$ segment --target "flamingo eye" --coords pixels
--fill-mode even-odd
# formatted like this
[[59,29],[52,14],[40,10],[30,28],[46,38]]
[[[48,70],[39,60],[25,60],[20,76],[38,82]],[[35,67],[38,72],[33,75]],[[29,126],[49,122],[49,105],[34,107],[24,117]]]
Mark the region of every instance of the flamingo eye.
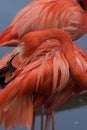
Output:
[[24,46],[25,42],[21,42],[20,46]]

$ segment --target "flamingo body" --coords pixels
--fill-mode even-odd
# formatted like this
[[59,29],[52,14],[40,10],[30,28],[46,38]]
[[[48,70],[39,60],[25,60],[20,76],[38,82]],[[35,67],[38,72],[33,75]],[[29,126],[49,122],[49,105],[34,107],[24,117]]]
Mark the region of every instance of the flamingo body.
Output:
[[1,34],[0,42],[1,46],[2,44],[5,45],[11,40],[15,40],[19,39],[25,34],[32,31],[42,30],[52,28],[57,28],[62,29],[68,33],[71,36],[72,40],[75,40],[79,38],[87,32],[87,11],[82,9],[80,5],[76,2],[73,0],[61,0],[63,1],[57,0],[37,0],[30,3],[26,6],[20,11],[18,13],[14,18],[13,20],[7,29]]
[[[33,127],[32,126],[33,116],[33,112],[34,112],[41,107],[40,106],[44,105],[47,110],[46,112],[47,114],[51,113],[59,106],[66,101],[67,101],[70,96],[74,93],[79,93],[79,92],[87,89],[87,78],[86,74],[87,70],[87,57],[84,51],[77,46],[72,43],[71,39],[66,33],[61,30],[53,29],[47,29],[49,30],[45,30],[36,32],[32,32],[27,34],[20,39],[20,42],[18,47],[10,53],[7,57],[9,58],[8,61],[13,55],[18,54],[13,59],[12,63],[15,67],[15,63],[17,69],[7,78],[6,73],[4,76],[4,81],[6,85],[2,92],[1,90],[0,97],[0,125],[4,124],[5,128],[15,127],[19,125],[24,126],[26,125],[29,128]],[[26,51],[27,47],[31,46],[32,45],[34,49],[35,50],[30,53],[27,49]],[[6,61],[0,68],[0,73],[3,68],[7,67]],[[36,40],[33,40],[32,35],[34,36]],[[0,75],[0,78],[2,78],[2,75]],[[75,70],[76,69],[74,67],[79,68]],[[18,64],[17,66],[17,62],[18,60]],[[38,97],[39,95],[40,97],[39,99]],[[36,96],[34,95],[37,95],[37,99]],[[83,78],[80,77],[83,76]],[[16,111],[17,115],[15,113]]]

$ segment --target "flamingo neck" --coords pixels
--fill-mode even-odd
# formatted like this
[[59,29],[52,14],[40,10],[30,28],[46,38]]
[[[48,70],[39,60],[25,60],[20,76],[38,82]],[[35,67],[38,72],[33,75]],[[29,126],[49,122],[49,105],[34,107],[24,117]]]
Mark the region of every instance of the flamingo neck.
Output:
[[27,34],[21,39],[21,43],[24,43],[24,52],[23,53],[27,56],[29,56],[32,52],[36,51],[34,50],[36,49],[42,44],[46,41],[50,39],[57,39],[61,44],[65,44],[63,45],[69,47],[71,46],[72,48],[72,42],[70,36],[68,35],[63,31],[59,29],[47,29],[47,30],[32,32]]

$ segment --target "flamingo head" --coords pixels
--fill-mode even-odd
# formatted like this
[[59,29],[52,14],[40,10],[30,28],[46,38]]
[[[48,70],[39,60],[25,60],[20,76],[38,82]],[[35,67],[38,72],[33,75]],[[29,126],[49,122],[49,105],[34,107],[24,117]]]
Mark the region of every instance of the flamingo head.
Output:
[[87,0],[77,0],[77,1],[81,6],[84,10],[87,10]]

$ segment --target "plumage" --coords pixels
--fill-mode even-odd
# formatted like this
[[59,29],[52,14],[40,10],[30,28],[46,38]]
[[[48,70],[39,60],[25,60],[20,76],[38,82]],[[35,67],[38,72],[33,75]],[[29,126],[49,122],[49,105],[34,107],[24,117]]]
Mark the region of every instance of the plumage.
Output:
[[[69,97],[74,93],[78,93],[86,89],[87,89],[87,81],[84,85],[84,79],[80,77],[83,75],[86,81],[87,78],[86,74],[87,70],[87,62],[86,53],[76,45],[73,44],[71,38],[66,33],[61,30],[55,29],[50,29],[46,30],[34,32],[27,34],[20,39],[20,45],[13,51],[10,54],[12,53],[12,55],[7,56],[8,58],[12,57],[14,51],[14,54],[19,53],[13,59],[12,63],[14,63],[15,58],[17,58],[19,62],[19,66],[15,66],[18,68],[12,73],[12,76],[9,81],[1,92],[0,95],[0,122],[1,126],[3,124],[6,128],[15,127],[18,125],[25,126],[25,125],[29,128],[33,127],[32,126],[33,117],[33,113],[43,105],[44,105],[45,109],[45,114],[47,114],[47,118],[48,120],[48,115],[53,112],[56,108],[68,100]],[[35,45],[34,51],[32,51],[31,55],[30,52],[26,49],[31,49],[26,47],[31,45]],[[5,69],[5,63],[2,67],[1,65],[0,72],[4,67]],[[14,111],[12,113],[12,108],[15,112],[16,109],[17,116]],[[12,118],[7,119],[10,114]],[[4,74],[4,83],[6,79],[5,75]],[[33,40],[32,34],[33,35],[36,40]],[[48,125],[46,125],[45,130],[47,130]],[[79,68],[77,69],[73,69],[77,67]],[[81,72],[81,75],[77,72]],[[21,49],[20,48],[19,50],[20,46],[22,46]]]
[[[34,31],[42,30],[50,28],[57,28],[62,29],[68,33],[71,36],[72,40],[75,40],[79,38],[87,32],[87,7],[85,10],[81,7],[79,3],[74,1],[75,0],[37,0],[30,3],[26,6],[20,11],[17,14],[14,18],[11,23],[6,30],[2,32],[0,38],[0,44],[3,45],[8,45],[8,43],[10,44],[12,43],[11,40],[15,40],[19,39],[25,34],[29,32]],[[87,6],[87,4],[85,0],[82,0],[82,1],[86,8]],[[18,43],[14,41],[14,45]],[[10,43],[9,42],[10,40]]]

